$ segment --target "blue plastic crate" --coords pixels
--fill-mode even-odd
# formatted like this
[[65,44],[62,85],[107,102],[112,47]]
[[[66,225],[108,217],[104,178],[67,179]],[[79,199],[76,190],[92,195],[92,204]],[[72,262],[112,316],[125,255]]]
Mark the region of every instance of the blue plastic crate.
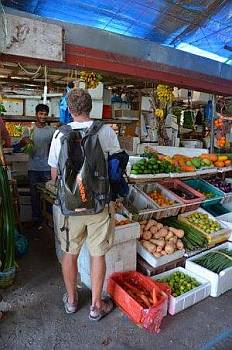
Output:
[[217,188],[205,181],[201,179],[190,179],[185,181],[185,183],[189,186],[202,193],[213,193],[214,197],[212,198],[207,199],[201,204],[208,204],[206,205],[212,204],[210,205],[220,203],[221,201],[224,197],[224,192],[223,192]]

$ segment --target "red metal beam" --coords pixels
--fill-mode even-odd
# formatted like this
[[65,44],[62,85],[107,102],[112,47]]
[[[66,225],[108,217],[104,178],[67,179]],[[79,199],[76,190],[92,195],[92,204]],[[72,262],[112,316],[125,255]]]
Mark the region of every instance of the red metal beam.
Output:
[[107,52],[95,49],[82,47],[71,45],[66,45],[66,61],[68,64],[99,70],[127,75],[134,77],[143,78],[147,80],[152,80],[174,85],[178,87],[183,87],[200,91],[212,92],[212,93],[232,96],[232,82],[228,80],[218,78],[203,74],[166,65],[142,60],[127,56]]
[[0,55],[0,61],[4,61],[23,62],[33,64],[39,64],[63,68],[85,68],[117,74],[130,76],[136,78],[144,78],[142,79],[166,83],[172,85],[199,91],[203,91],[223,95],[227,95],[232,96],[232,85],[231,81],[210,76],[206,74],[203,74],[166,65],[142,60],[127,56],[116,54],[95,49],[66,44],[65,49],[66,57],[65,62],[48,61],[10,55]]

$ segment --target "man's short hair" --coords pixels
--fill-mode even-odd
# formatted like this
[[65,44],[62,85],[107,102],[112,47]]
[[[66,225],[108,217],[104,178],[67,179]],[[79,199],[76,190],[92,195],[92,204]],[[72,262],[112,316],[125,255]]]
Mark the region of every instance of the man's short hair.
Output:
[[75,114],[80,115],[82,114],[89,115],[92,109],[92,99],[89,93],[83,89],[74,89],[69,92],[67,96],[68,100],[68,107],[71,114]]
[[47,105],[43,104],[38,104],[35,109],[37,115],[38,112],[46,112],[48,116],[49,112],[49,107]]

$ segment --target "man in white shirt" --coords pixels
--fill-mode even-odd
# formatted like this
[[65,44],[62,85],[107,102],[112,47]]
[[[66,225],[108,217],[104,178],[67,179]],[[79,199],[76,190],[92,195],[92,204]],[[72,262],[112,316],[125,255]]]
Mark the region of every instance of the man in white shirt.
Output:
[[[85,239],[92,259],[91,273],[92,279],[92,303],[89,316],[90,320],[99,320],[111,311],[113,307],[112,302],[108,299],[102,300],[102,290],[106,271],[105,254],[110,248],[112,237],[111,223],[108,208],[105,208],[105,210],[98,214],[78,216],[69,216],[69,245],[70,249],[68,253],[65,250],[67,242],[67,238],[64,233],[60,232],[61,249],[65,252],[62,261],[62,267],[64,280],[67,292],[64,296],[63,300],[66,312],[71,313],[76,312],[78,303],[76,290],[77,280],[77,259]],[[77,90],[72,90],[68,95],[68,107],[74,121],[69,124],[73,129],[88,129],[93,123],[89,116],[92,108],[92,100],[90,95],[82,89]],[[98,135],[101,147],[106,157],[109,155],[120,152],[120,146],[116,134],[108,125],[104,125],[98,132]],[[60,140],[62,136],[61,132],[57,131],[54,135],[51,145],[48,162],[51,167],[51,174],[53,179],[56,179],[59,155],[61,147]]]

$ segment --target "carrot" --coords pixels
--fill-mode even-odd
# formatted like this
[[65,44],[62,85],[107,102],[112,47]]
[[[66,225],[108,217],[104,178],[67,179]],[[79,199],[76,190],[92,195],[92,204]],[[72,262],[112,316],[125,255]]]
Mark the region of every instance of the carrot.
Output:
[[153,305],[156,305],[158,301],[157,294],[156,295],[156,290],[157,289],[153,288],[152,293]]
[[148,308],[152,307],[151,306],[150,302],[149,301],[148,297],[144,296],[146,295],[141,294],[140,296],[143,301]]

